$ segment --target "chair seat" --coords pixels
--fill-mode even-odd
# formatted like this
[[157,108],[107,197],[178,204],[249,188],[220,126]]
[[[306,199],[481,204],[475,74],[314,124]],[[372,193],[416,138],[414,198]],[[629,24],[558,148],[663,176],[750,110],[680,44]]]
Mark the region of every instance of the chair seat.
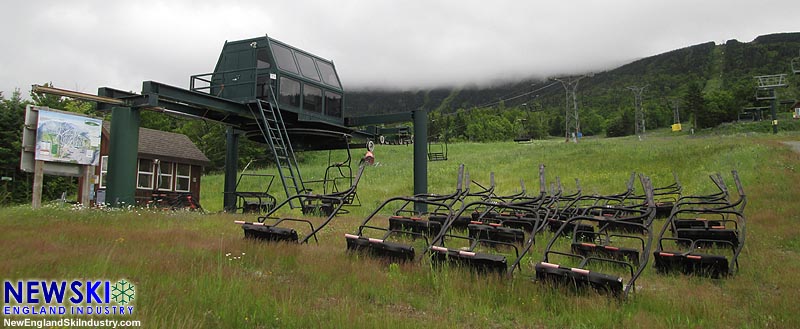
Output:
[[714,278],[719,278],[728,275],[730,272],[729,261],[725,256],[692,252],[688,253],[671,251],[654,251],[655,263],[655,267],[658,273],[680,272],[684,274],[697,274]]
[[507,269],[507,260],[505,256],[501,255],[491,254],[479,252],[473,252],[434,246],[431,249],[431,258],[434,263],[439,263],[448,262],[459,265],[468,266],[480,272],[488,272],[505,273]]
[[265,225],[243,224],[242,226],[246,238],[250,238],[269,241],[277,241],[298,242],[298,234],[296,230],[289,228],[277,227]]
[[578,268],[572,268],[545,262],[540,262],[535,265],[536,276],[539,280],[571,285],[577,288],[588,286],[601,291],[606,291],[618,296],[623,290],[623,279],[620,277]]
[[430,236],[434,236],[441,231],[442,223],[435,221],[422,220],[421,218],[411,217],[393,216],[389,218],[389,229],[396,231],[407,231],[424,234]]
[[511,228],[486,224],[477,224],[473,223],[468,225],[468,234],[471,238],[502,242],[515,243],[524,243],[525,239],[525,234],[523,230],[516,228]]
[[378,257],[403,261],[415,259],[415,252],[413,246],[400,243],[384,241],[385,240],[357,236],[355,235],[346,234],[347,249],[355,251],[363,251],[367,252],[371,255]]

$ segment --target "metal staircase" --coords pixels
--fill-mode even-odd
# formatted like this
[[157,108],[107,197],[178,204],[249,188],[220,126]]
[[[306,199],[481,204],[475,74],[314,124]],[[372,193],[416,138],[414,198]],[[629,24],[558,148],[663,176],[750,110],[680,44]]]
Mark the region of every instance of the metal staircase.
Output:
[[[290,142],[279,108],[273,106],[268,102],[259,100],[247,104],[257,121],[260,130],[265,140],[268,144],[272,152],[287,198],[306,192],[300,173],[299,167]],[[302,206],[297,199],[290,201],[290,208],[298,208]]]

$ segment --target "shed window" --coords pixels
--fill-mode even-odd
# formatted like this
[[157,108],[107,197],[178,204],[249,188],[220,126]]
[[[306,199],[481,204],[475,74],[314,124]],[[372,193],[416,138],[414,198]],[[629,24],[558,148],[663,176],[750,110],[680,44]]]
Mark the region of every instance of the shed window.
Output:
[[153,160],[149,159],[139,159],[138,164],[137,188],[142,189],[153,189]]
[[297,107],[300,107],[300,99],[301,87],[300,82],[288,78],[282,77],[280,79],[280,103],[286,104]]
[[176,164],[176,176],[175,191],[180,192],[190,192],[191,172],[191,166],[187,164]]
[[99,188],[106,188],[107,184],[108,166],[108,156],[102,156],[101,158],[100,169],[99,184]]
[[173,162],[166,162],[162,161],[158,166],[159,170],[159,174],[158,189],[164,191],[172,191],[173,166]]
[[339,94],[327,91],[325,93],[325,107],[326,115],[335,117],[340,118],[342,117],[342,96]]
[[308,85],[304,85],[303,109],[319,113],[322,113],[322,89]]
[[305,77],[312,79],[316,81],[320,81],[320,78],[313,60],[312,58],[304,54],[298,52],[296,55],[300,68],[301,74]]
[[320,72],[322,74],[322,78],[324,83],[337,88],[341,88],[340,83],[332,64],[322,61],[317,60],[317,64]]
[[272,44],[272,49],[279,68],[286,71],[297,74],[299,73],[294,57],[290,49],[280,45],[276,44]]

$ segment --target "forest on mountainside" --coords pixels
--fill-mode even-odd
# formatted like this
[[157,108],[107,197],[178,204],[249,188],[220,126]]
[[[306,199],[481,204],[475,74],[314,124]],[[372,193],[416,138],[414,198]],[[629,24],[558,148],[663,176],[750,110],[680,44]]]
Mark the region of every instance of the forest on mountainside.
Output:
[[[634,133],[634,94],[627,87],[644,85],[643,102],[647,129],[669,126],[674,123],[674,105],[678,106],[681,122],[703,128],[712,127],[724,122],[735,121],[743,108],[770,105],[755,100],[756,75],[786,74],[789,86],[778,90],[779,110],[785,110],[800,97],[800,77],[791,73],[791,60],[800,56],[800,33],[782,33],[761,36],[748,43],[732,40],[720,45],[708,42],[641,59],[611,70],[599,72],[580,80],[577,91],[581,130],[584,135],[624,136]],[[482,141],[509,139],[522,134],[541,139],[547,136],[564,136],[565,91],[561,84],[552,81],[531,79],[488,88],[468,87],[405,91],[367,90],[349,91],[346,100],[347,114],[353,116],[402,112],[423,108],[429,110],[432,122],[429,135],[439,139]]]

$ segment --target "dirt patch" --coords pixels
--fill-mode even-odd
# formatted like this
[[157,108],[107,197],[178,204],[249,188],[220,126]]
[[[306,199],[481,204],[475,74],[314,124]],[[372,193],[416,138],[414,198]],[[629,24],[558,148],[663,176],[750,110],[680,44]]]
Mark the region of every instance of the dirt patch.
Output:
[[796,152],[800,153],[800,141],[785,141],[781,142],[783,143],[790,146]]

